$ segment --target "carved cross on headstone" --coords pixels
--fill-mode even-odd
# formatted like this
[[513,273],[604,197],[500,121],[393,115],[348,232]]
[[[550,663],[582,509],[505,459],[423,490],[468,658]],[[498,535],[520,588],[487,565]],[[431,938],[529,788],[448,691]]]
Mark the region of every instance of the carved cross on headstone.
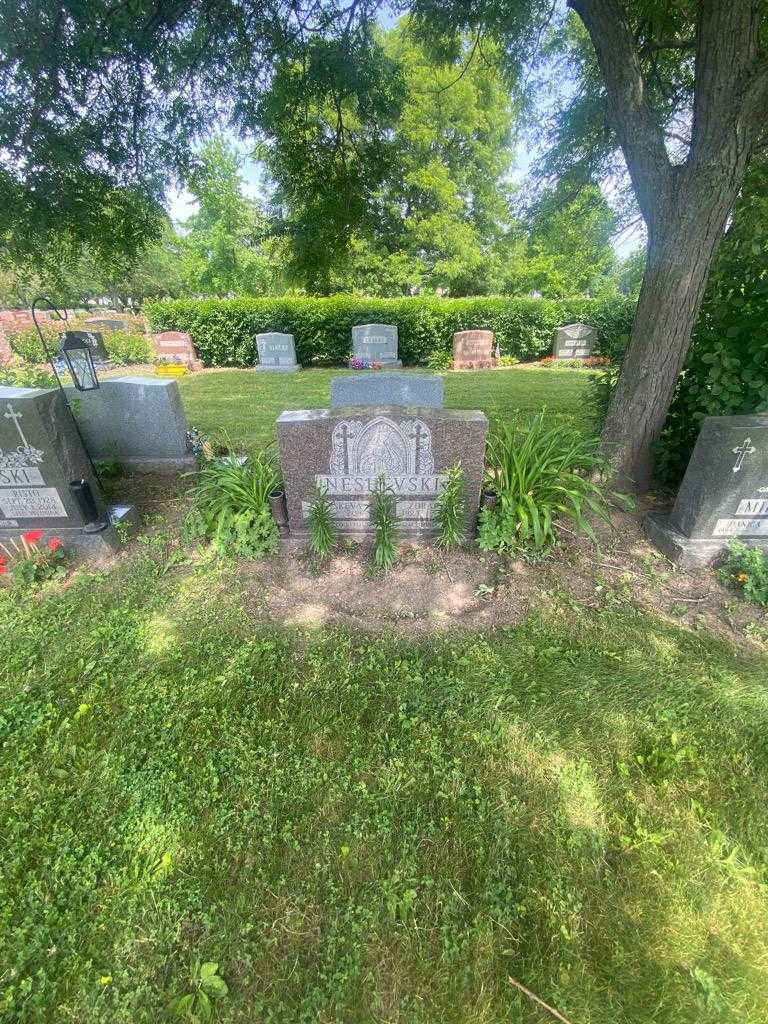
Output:
[[19,424],[22,417],[23,416],[15,411],[11,403],[7,403],[6,407],[8,411],[4,414],[4,418],[11,420],[14,424],[24,447],[28,448],[29,446],[25,436]]
[[414,430],[410,437],[414,440],[414,473],[419,475],[420,471],[421,443],[422,435],[422,425],[417,421],[414,426]]
[[742,444],[732,449],[733,453],[738,456],[732,470],[733,474],[737,473],[741,470],[745,457],[754,453],[756,449],[751,442],[751,438],[748,436]]
[[342,441],[343,451],[344,467],[343,471],[344,475],[349,475],[349,460],[348,443],[350,436],[348,427],[346,423],[342,423],[340,431]]

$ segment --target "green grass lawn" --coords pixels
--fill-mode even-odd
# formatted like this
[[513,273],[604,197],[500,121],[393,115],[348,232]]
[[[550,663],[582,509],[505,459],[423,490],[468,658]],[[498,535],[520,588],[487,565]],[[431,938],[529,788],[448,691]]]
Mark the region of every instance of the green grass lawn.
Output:
[[[294,374],[272,374],[246,370],[228,370],[223,372],[190,375],[179,381],[189,422],[206,433],[224,430],[236,442],[250,447],[267,444],[275,438],[275,419],[285,409],[326,408],[330,403],[330,379],[350,371],[336,370],[307,370]],[[590,429],[591,421],[584,403],[587,387],[591,374],[581,371],[559,371],[526,368],[500,371],[450,372],[445,374],[446,406],[453,408],[480,408],[494,421],[508,416],[516,409],[532,412],[546,406],[571,419],[581,429]]]
[[[195,963],[215,961],[230,991],[217,1005],[220,1022],[401,1022],[405,1024],[539,1024],[549,1018],[512,987],[514,976],[577,1024],[753,1024],[768,1019],[768,658],[642,613],[604,593],[602,607],[587,610],[551,593],[522,625],[486,635],[435,636],[422,643],[324,630],[308,633],[266,627],[250,620],[240,601],[236,570],[191,559],[159,536],[114,569],[79,573],[66,587],[22,598],[0,589],[0,819],[4,859],[0,879],[0,1021],[148,1024],[164,1020],[169,1001],[194,991]],[[213,377],[189,384],[198,399]],[[322,391],[328,377],[302,377]]]

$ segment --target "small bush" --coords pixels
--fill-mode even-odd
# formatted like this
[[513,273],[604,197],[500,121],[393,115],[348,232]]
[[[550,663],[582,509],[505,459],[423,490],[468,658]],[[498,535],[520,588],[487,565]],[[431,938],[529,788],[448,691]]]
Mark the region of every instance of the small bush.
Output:
[[603,462],[597,450],[597,442],[575,435],[571,426],[553,421],[545,409],[530,422],[514,421],[489,438],[487,449],[487,487],[498,494],[497,507],[481,510],[479,538],[482,549],[501,551],[525,548],[542,551],[556,543],[558,519],[567,519],[597,545],[597,537],[586,515],[590,511],[606,522],[610,522],[609,509],[610,493],[591,477],[603,469]]
[[0,384],[21,388],[36,388],[47,389],[57,387],[56,377],[52,371],[44,369],[28,364],[9,364],[0,366]]
[[330,502],[324,489],[317,486],[310,508],[308,521],[310,536],[310,547],[313,553],[322,559],[328,558],[334,547],[337,537],[337,532],[334,513]]
[[396,555],[395,543],[397,532],[397,523],[395,509],[395,498],[390,488],[386,485],[385,479],[382,475],[376,483],[372,498],[370,514],[371,522],[374,528],[373,556],[374,564],[381,569],[389,569],[394,563]]
[[228,459],[215,459],[203,466],[199,474],[193,497],[194,509],[187,523],[187,532],[193,536],[201,536],[209,539],[214,550],[220,554],[255,558],[276,552],[279,547],[279,532],[268,503],[268,495],[279,486],[280,478],[276,457],[272,453],[263,452],[253,455],[242,465]]
[[436,349],[429,353],[425,361],[425,365],[430,369],[437,371],[446,371],[452,369],[453,365],[453,357],[452,352],[444,349]]
[[[151,341],[144,333],[106,330],[97,328],[97,332],[102,334],[106,350],[111,361],[118,365],[126,365],[152,362],[153,353]],[[38,364],[46,362],[47,358],[35,328],[31,327],[16,331],[6,331],[12,349],[19,357],[29,363]],[[72,321],[41,324],[41,329],[49,349],[53,355],[59,348],[59,334],[65,330],[94,330],[94,326],[80,321]]]
[[435,502],[435,519],[438,530],[437,544],[446,548],[454,548],[460,546],[465,541],[465,529],[464,522],[466,510],[465,483],[465,476],[462,466],[458,463],[449,469],[446,484],[442,492],[438,496]]
[[718,575],[722,582],[741,591],[745,598],[762,607],[768,607],[768,557],[764,551],[739,540],[732,540],[722,558],[718,571]]

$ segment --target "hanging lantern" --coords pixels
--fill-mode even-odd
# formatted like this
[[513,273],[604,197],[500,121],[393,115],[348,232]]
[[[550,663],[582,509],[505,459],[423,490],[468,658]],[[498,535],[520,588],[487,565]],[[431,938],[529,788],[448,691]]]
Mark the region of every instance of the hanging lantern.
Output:
[[64,358],[77,391],[88,391],[100,388],[93,356],[94,351],[98,352],[103,346],[101,336],[95,332],[77,331],[67,331],[60,335],[61,346],[59,351]]

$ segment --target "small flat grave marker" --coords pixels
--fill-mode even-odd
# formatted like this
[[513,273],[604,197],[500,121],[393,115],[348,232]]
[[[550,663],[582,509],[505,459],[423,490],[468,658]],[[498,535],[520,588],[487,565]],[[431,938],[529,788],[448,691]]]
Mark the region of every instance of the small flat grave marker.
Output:
[[670,558],[684,567],[704,566],[723,550],[731,538],[740,538],[768,550],[768,413],[743,416],[705,418],[673,508],[669,515],[652,511],[646,519],[646,529],[651,540]]

